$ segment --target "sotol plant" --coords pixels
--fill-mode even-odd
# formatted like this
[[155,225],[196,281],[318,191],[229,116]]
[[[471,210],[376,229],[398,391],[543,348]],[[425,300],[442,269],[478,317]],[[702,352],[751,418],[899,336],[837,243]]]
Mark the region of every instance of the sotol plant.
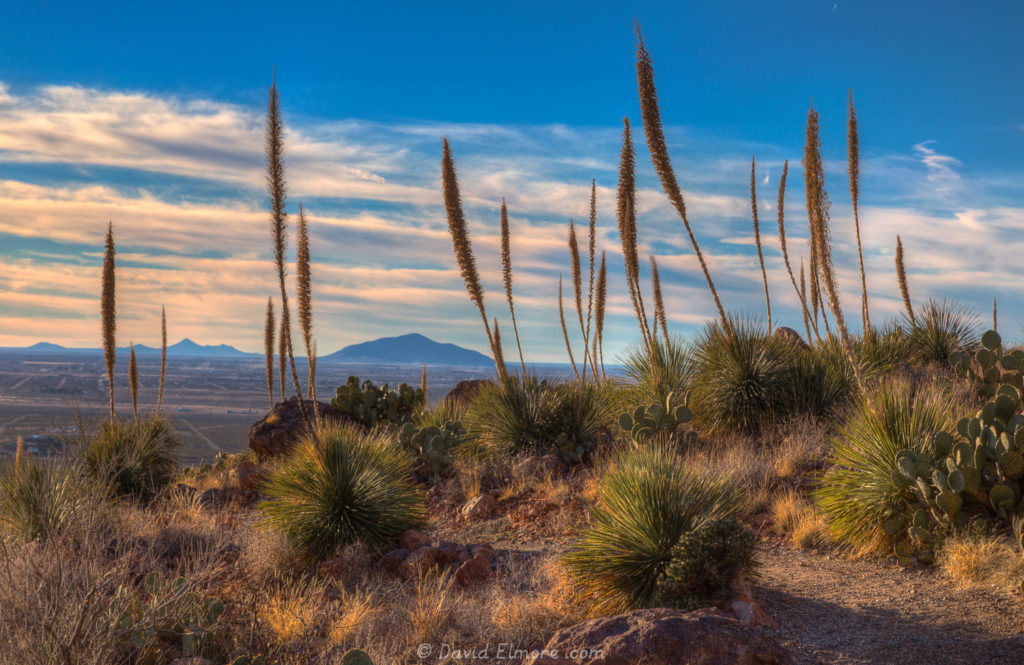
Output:
[[324,425],[315,438],[309,435],[288,459],[272,473],[263,490],[270,499],[262,505],[268,526],[280,532],[298,553],[313,560],[321,560],[332,555],[339,546],[358,542],[378,550],[388,548],[403,531],[421,525],[424,515],[421,496],[411,478],[412,465],[409,457],[383,432],[366,432],[352,426]]

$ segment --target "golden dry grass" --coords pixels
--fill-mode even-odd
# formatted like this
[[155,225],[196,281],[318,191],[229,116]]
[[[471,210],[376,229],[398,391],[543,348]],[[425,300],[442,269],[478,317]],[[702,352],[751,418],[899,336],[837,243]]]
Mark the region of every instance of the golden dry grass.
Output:
[[995,536],[986,536],[975,538],[962,535],[947,539],[937,557],[937,563],[944,576],[958,586],[966,588],[983,587],[1008,592],[1021,587],[1024,576],[1024,552],[1007,538]]

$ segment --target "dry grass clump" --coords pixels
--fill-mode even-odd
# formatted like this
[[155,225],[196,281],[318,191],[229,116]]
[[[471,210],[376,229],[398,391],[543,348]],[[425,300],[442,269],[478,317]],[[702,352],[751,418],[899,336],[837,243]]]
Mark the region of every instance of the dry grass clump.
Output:
[[787,490],[775,496],[771,504],[770,511],[776,527],[789,536],[791,543],[796,547],[802,549],[817,549],[827,546],[832,543],[824,518],[802,494],[792,490]]
[[1020,588],[1024,579],[1024,551],[1005,537],[987,535],[974,538],[961,534],[946,540],[937,557],[937,564],[944,575],[958,586],[963,588],[980,587],[992,588],[1002,591],[1010,591]]

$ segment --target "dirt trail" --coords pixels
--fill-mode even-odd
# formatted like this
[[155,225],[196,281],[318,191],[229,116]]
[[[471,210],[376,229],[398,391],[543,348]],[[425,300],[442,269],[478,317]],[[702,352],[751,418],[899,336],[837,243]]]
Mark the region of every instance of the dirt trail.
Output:
[[778,636],[793,652],[799,665],[834,663],[845,665],[1008,665],[1024,663],[1024,603],[1019,598],[992,591],[963,591],[951,585],[934,569],[904,569],[885,561],[857,561],[766,545],[761,552],[762,574],[755,584],[755,594],[767,612],[779,622]]

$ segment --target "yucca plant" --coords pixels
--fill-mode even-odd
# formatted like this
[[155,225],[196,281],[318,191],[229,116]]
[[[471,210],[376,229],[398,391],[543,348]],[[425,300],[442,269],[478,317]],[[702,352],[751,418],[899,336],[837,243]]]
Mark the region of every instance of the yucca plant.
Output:
[[67,459],[55,458],[42,458],[30,455],[0,471],[0,535],[11,537],[21,542],[44,540],[61,533],[89,507],[94,503],[94,495],[89,489],[89,485],[80,468]]
[[663,404],[670,394],[677,400],[683,399],[689,386],[694,370],[694,362],[691,352],[682,338],[675,336],[656,339],[649,350],[638,344],[631,345],[620,360],[626,377],[630,384],[635,401],[644,404],[656,403]]
[[912,499],[912,490],[893,477],[897,470],[897,453],[904,450],[919,452],[925,450],[931,436],[937,432],[954,432],[952,408],[944,395],[931,391],[916,391],[908,381],[890,381],[880,386],[862,400],[853,416],[843,425],[834,440],[829,459],[831,467],[822,479],[814,494],[817,503],[827,518],[830,531],[836,539],[863,551],[887,551],[891,546],[891,538],[884,533],[883,524],[901,502]]
[[784,411],[793,414],[805,414],[817,418],[830,419],[838,415],[858,394],[858,386],[848,358],[837,340],[831,338],[809,351],[794,349],[788,360],[783,383],[788,401]]
[[176,453],[180,446],[180,439],[168,420],[162,417],[141,415],[137,420],[110,419],[102,421],[97,432],[87,443],[82,455],[88,475],[101,485],[108,486],[115,496],[148,502],[160,493],[173,479],[177,463]]
[[740,493],[720,479],[690,471],[669,445],[657,443],[625,452],[601,478],[598,503],[591,525],[564,560],[570,575],[592,601],[594,613],[608,614],[666,603],[661,589],[666,584],[665,575],[683,538],[715,521],[735,516],[743,505]]
[[754,434],[788,414],[788,402],[785,389],[789,362],[793,352],[792,345],[770,334],[760,320],[729,316],[729,333],[717,322],[709,323],[694,345],[695,368],[691,382],[692,390],[691,407],[695,416],[694,422],[707,433],[728,431]]
[[905,315],[901,323],[909,330],[907,341],[912,356],[920,362],[946,364],[953,352],[973,349],[979,345],[979,318],[964,305],[946,300],[938,301],[932,299],[917,309],[913,322]]
[[270,500],[262,504],[266,525],[282,534],[293,549],[303,557],[316,561],[328,558],[341,546],[358,542],[379,551],[391,546],[402,532],[420,525],[424,518],[422,500],[412,477],[412,462],[387,433],[379,429],[368,432],[354,426],[327,424],[305,438],[291,456],[272,472],[263,489]]

